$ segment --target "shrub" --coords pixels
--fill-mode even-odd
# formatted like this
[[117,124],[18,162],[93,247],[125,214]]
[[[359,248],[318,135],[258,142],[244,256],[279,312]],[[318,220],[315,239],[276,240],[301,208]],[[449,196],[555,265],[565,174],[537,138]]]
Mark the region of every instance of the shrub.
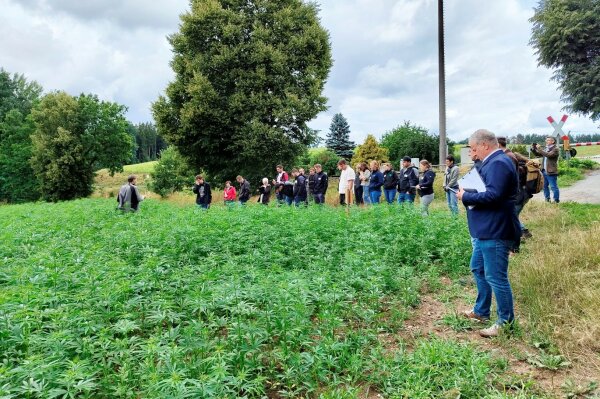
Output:
[[149,185],[150,189],[158,194],[163,198],[174,192],[180,191],[188,184],[190,184],[194,174],[184,157],[177,151],[175,147],[171,146],[162,152],[161,157],[155,166],[154,170],[151,174],[152,179]]

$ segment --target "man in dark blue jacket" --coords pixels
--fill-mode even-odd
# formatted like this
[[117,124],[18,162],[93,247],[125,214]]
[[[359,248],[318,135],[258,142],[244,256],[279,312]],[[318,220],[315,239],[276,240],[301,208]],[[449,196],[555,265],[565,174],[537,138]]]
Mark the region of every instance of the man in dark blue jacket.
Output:
[[203,176],[197,175],[195,179],[195,184],[192,191],[196,194],[196,204],[203,209],[209,209],[212,200],[211,189],[209,183],[205,182]]
[[509,252],[521,233],[515,211],[515,202],[518,186],[518,177],[516,169],[511,160],[499,149],[497,140],[494,134],[486,130],[477,130],[469,139],[472,156],[482,162],[477,169],[485,185],[485,192],[466,192],[465,187],[461,187],[458,193],[458,198],[467,208],[468,224],[473,243],[473,252],[470,264],[477,286],[478,293],[474,309],[465,313],[465,317],[485,322],[489,319],[492,294],[496,297],[498,319],[493,326],[480,331],[480,335],[487,337],[497,336],[504,325],[513,322],[514,314],[512,290],[508,278],[508,266]]

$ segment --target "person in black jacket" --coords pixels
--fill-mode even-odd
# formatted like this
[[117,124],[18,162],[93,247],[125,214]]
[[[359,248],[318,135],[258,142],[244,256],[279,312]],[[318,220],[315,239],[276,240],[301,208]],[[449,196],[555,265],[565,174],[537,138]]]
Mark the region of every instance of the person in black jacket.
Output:
[[315,184],[313,190],[314,199],[316,204],[325,204],[325,196],[327,191],[328,185],[328,175],[324,172],[323,172],[321,164],[315,164],[314,166],[316,171]]
[[398,178],[397,174],[393,169],[391,163],[384,163],[384,170],[383,174],[384,178],[384,183],[383,185],[385,198],[388,204],[393,204],[397,188]]
[[240,185],[239,193],[238,198],[240,205],[245,205],[245,203],[249,200],[250,196],[250,185],[248,181],[241,176],[239,174],[236,179],[236,180]]
[[421,209],[424,216],[428,216],[428,208],[430,204],[434,198],[434,194],[433,185],[435,178],[435,173],[431,169],[431,164],[426,160],[421,160],[420,163],[421,170],[423,173],[416,188],[418,191],[421,198]]
[[196,204],[203,209],[209,209],[212,200],[211,189],[209,183],[205,182],[203,176],[197,175],[195,178],[195,184],[192,191],[196,194]]
[[292,174],[295,178],[293,189],[293,193],[294,203],[296,207],[300,206],[301,204],[305,205],[305,202],[307,198],[306,183],[306,177],[304,176],[303,169],[297,170],[299,169],[293,169]]
[[409,204],[414,203],[416,192],[416,187],[419,183],[419,173],[417,168],[412,166],[412,161],[410,157],[406,156],[402,158],[402,167],[398,183],[398,202],[401,206],[405,202]]

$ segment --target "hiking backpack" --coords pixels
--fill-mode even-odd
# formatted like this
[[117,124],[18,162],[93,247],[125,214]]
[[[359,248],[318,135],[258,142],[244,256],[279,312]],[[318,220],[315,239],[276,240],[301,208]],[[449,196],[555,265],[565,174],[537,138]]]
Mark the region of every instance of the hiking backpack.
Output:
[[524,160],[519,160],[519,177],[524,176],[525,181],[521,183],[523,187],[524,186],[527,193],[531,195],[539,193],[543,189],[544,181],[544,177],[541,170],[541,164],[536,160],[532,160],[530,159],[526,161]]

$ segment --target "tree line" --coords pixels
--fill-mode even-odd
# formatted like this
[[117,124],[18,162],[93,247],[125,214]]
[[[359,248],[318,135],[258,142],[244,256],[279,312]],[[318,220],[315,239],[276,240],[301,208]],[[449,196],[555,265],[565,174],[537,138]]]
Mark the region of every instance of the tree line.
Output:
[[159,152],[167,146],[152,124],[146,123],[135,125],[127,121],[124,115],[127,108],[123,105],[101,100],[94,94],[81,94],[76,96],[60,91],[43,94],[43,88],[36,81],[29,81],[21,74],[12,74],[0,68],[0,202],[16,203],[41,199],[53,201],[86,197],[92,193],[95,171],[106,167],[112,173],[122,170],[123,165],[157,159]]

